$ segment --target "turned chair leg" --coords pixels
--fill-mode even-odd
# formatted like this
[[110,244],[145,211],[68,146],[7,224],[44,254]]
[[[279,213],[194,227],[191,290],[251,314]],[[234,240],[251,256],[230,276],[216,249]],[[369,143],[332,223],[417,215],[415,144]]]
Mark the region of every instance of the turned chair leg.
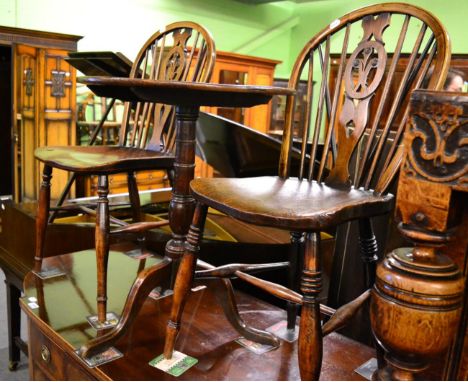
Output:
[[170,317],[166,329],[166,337],[164,351],[164,357],[168,359],[172,358],[173,352],[175,347],[175,343],[180,327],[181,316],[193,281],[196,263],[200,248],[199,248],[203,233],[208,207],[200,203],[197,203],[192,222],[187,236],[187,240],[185,244],[185,250],[179,268],[175,282],[172,307]]
[[97,298],[98,318],[99,322],[106,322],[107,297],[107,270],[109,251],[109,212],[108,195],[109,191],[108,186],[108,179],[107,175],[100,175],[98,182],[98,197],[96,215],[95,243],[97,267]]
[[[300,255],[303,249],[304,238],[302,232],[291,232],[290,236],[291,240],[291,244],[289,254],[289,262],[288,285],[291,290],[298,292],[299,290],[299,273],[302,268],[300,259],[302,259]],[[299,305],[288,301],[287,304],[287,330],[295,330],[296,320],[297,314],[299,309]]]
[[127,177],[129,196],[131,206],[133,222],[138,222],[142,221],[141,212],[141,208],[136,177],[136,173],[132,172],[127,173]]
[[319,380],[322,360],[322,333],[320,315],[320,304],[318,298],[322,287],[321,264],[319,250],[320,233],[313,232],[306,234],[304,260],[304,264],[300,284],[303,297],[298,345],[298,351],[300,375],[302,380]]
[[38,273],[41,271],[43,256],[46,232],[50,206],[50,181],[52,177],[52,167],[44,165],[42,180],[40,188],[36,221],[35,251],[34,273]]
[[[378,261],[378,244],[373,230],[371,218],[359,219],[359,242],[361,257],[364,263],[365,271],[365,283],[367,289],[372,288],[375,282],[376,272],[376,265]],[[374,341],[374,345],[376,352],[376,356],[379,370],[385,367],[386,363],[384,356],[385,355],[384,351],[377,341]],[[368,302],[365,304],[367,311],[369,308]]]
[[373,287],[375,280],[376,265],[378,260],[378,244],[376,238],[374,234],[371,220],[369,218],[359,219],[359,241],[361,256],[365,266],[366,288],[368,289]]

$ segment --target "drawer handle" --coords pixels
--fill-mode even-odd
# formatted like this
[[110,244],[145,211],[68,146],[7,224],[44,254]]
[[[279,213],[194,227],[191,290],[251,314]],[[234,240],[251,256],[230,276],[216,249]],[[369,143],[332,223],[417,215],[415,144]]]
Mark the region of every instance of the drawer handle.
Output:
[[41,348],[41,357],[44,362],[49,363],[50,361],[51,355],[49,350],[46,345],[42,345]]

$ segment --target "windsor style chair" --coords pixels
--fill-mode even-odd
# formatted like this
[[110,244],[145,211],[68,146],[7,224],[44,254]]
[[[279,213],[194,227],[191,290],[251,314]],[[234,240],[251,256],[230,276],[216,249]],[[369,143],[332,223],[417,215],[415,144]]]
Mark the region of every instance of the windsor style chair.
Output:
[[[166,331],[165,359],[172,357],[183,310],[194,277],[238,277],[295,305],[302,305],[299,329],[298,357],[302,379],[319,379],[322,354],[322,337],[341,326],[369,296],[369,290],[345,308],[340,309],[322,328],[318,296],[322,285],[319,232],[355,219],[359,221],[362,258],[367,265],[369,287],[373,282],[377,247],[370,218],[391,211],[394,197],[386,191],[398,170],[402,158],[401,137],[408,115],[408,97],[412,89],[419,88],[431,71],[428,88],[439,88],[443,85],[450,59],[450,43],[445,29],[434,16],[420,8],[408,4],[386,3],[358,9],[332,22],[306,44],[295,63],[288,87],[297,89],[301,80],[307,81],[307,112],[302,137],[301,163],[298,172],[291,173],[292,134],[295,102],[294,96],[288,96],[278,176],[236,179],[228,178],[196,179],[191,182],[192,193],[197,203],[175,284],[172,310]],[[293,243],[305,242],[297,247],[302,259],[290,260],[300,291],[274,284],[248,274],[255,266],[248,264],[233,264],[211,269],[195,270],[208,206],[248,223],[281,228],[290,231]],[[335,82],[330,79],[331,50],[340,52],[339,66]],[[402,57],[409,58],[403,74],[396,73],[397,64]],[[394,138],[390,145],[385,144],[391,131]],[[391,89],[396,90],[393,97],[388,96]]]
[[[98,203],[95,211],[85,207],[80,207],[83,211],[96,216],[96,228],[95,241],[97,261],[98,286],[97,301],[99,322],[106,322],[106,296],[107,262],[109,251],[109,238],[111,234],[109,222],[108,185],[108,176],[115,173],[127,173],[128,187],[134,225],[118,229],[133,232],[153,228],[161,224],[147,222],[136,223],[141,221],[139,194],[134,172],[141,170],[172,169],[174,161],[175,135],[174,110],[172,106],[147,102],[134,103],[126,102],[124,109],[123,119],[119,134],[118,145],[106,146],[41,147],[35,151],[36,158],[44,164],[43,177],[40,190],[36,223],[36,245],[34,272],[40,275],[43,256],[44,241],[50,207],[50,182],[53,168],[58,168],[82,175],[98,175]],[[190,22],[179,22],[168,25],[165,30],[157,32],[147,40],[139,52],[130,72],[129,78],[157,79],[161,80],[206,82],[210,79],[215,60],[215,47],[211,35],[200,25]],[[113,222],[119,223],[116,219],[112,218]]]
[[118,143],[118,135],[121,123],[119,118],[123,112],[123,104],[119,102],[115,102],[112,106],[108,105],[109,103],[105,97],[96,97],[93,93],[88,93],[84,101],[78,104],[77,121],[77,125],[80,142],[86,144],[86,141],[89,141],[93,134],[95,129],[100,126],[100,121],[105,114],[108,107],[111,109],[108,114],[106,120],[102,125],[100,133],[97,140],[101,145],[114,145]]

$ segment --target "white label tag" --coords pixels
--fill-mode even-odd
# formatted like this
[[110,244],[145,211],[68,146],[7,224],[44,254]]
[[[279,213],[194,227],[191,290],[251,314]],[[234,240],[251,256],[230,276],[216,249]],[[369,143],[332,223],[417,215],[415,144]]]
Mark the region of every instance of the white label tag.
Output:
[[329,28],[332,29],[338,26],[339,24],[340,26],[340,19],[336,19],[330,23]]

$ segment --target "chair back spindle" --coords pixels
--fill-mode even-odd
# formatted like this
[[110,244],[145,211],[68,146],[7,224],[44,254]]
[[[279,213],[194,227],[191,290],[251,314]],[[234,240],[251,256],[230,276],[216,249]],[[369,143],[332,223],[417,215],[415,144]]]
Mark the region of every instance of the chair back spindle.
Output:
[[[130,72],[130,78],[154,79],[169,81],[176,81],[207,82],[211,75],[215,59],[215,48],[212,38],[207,31],[196,23],[186,22],[170,24],[164,31],[155,33],[144,45],[139,52]],[[140,102],[136,104],[126,103],[119,140],[122,145],[156,151],[172,153],[175,148],[174,106],[144,102]]]
[[351,187],[371,189],[378,193],[385,193],[397,171],[402,156],[401,139],[408,115],[409,94],[413,89],[425,87],[432,89],[440,89],[446,76],[450,59],[450,45],[445,32],[434,16],[415,6],[387,3],[360,9],[336,20],[314,37],[303,49],[294,66],[289,86],[298,89],[300,83],[307,81],[305,122],[301,136],[301,160],[298,173],[290,173],[290,161],[295,105],[294,96],[287,98],[286,117],[279,171],[280,177],[296,176],[300,179],[322,182],[335,188],[347,189]]

